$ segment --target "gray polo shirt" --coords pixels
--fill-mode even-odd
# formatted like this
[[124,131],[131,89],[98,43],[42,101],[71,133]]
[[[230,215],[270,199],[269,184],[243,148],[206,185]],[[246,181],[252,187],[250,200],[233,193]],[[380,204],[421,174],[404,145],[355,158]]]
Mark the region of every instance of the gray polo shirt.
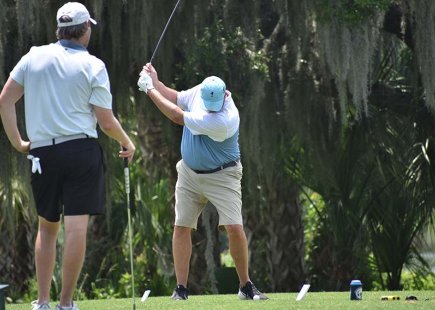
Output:
[[105,65],[101,60],[89,54],[85,48],[70,41],[62,40],[58,42],[38,47],[32,47],[28,53],[21,59],[10,74],[11,78],[24,87],[25,113],[27,136],[31,142],[35,142],[59,137],[84,133],[91,137],[97,138],[97,132],[96,128],[97,120],[93,109],[93,105],[108,109],[112,109],[112,96],[110,92],[110,83]]

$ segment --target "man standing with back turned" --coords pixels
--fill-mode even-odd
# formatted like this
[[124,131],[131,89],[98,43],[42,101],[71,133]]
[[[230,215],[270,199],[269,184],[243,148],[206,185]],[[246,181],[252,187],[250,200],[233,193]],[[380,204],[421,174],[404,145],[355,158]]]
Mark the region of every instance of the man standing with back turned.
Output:
[[203,209],[209,201],[215,206],[219,215],[219,226],[224,226],[228,234],[229,248],[236,267],[240,283],[240,287],[238,295],[240,299],[269,299],[253,285],[249,277],[248,266],[248,251],[247,240],[243,228],[241,190],[242,166],[240,162],[240,153],[238,141],[240,119],[238,111],[225,84],[220,78],[213,76],[208,77],[200,84],[188,90],[179,92],[164,85],[158,78],[157,72],[151,64],[147,64],[144,68],[138,81],[139,88],[146,93],[165,116],[175,123],[184,126],[181,145],[182,160],[177,163],[178,178],[175,193],[176,200],[175,209],[175,224],[172,244],[177,286],[173,292],[172,299],[179,300],[188,300],[188,291],[187,286],[190,260],[192,249],[191,230],[196,229],[198,219]]
[[[119,152],[119,156],[131,160],[135,151],[135,147],[113,114],[109,79],[104,63],[88,53],[87,48],[91,34],[91,24],[97,24],[91,17],[85,6],[76,2],[68,2],[57,11],[57,32],[58,42],[40,47],[33,47],[18,63],[13,70],[0,95],[0,113],[5,131],[12,145],[20,152],[25,153],[29,152],[28,158],[32,161],[32,188],[39,218],[38,232],[35,244],[35,260],[38,291],[38,300],[32,302],[32,309],[49,310],[50,288],[53,271],[56,259],[56,241],[61,222],[60,217],[63,212],[65,238],[62,267],[62,288],[58,310],[78,310],[77,305],[73,303],[73,294],[83,265],[86,248],[86,239],[89,216],[104,213],[104,174],[102,150],[97,140],[97,122],[104,133],[119,142],[125,150]],[[15,105],[24,93],[26,134],[30,141],[24,141],[18,129]]]

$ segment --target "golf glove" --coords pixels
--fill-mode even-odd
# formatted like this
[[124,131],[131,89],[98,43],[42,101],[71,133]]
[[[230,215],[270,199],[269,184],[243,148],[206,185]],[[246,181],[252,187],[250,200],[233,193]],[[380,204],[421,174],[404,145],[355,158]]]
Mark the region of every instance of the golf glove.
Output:
[[144,72],[141,72],[140,76],[137,83],[138,86],[140,91],[142,91],[146,93],[150,90],[154,88],[151,76],[148,74]]
[[36,157],[35,157],[32,155],[28,155],[27,158],[28,159],[32,161],[32,169],[31,167],[32,173],[40,172],[38,173],[41,174],[42,174],[42,171],[40,163],[40,158]]

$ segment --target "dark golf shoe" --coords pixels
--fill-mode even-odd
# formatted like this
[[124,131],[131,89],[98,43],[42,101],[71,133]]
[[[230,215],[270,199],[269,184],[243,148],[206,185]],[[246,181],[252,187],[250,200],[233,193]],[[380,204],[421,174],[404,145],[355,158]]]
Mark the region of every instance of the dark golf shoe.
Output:
[[244,286],[239,289],[239,293],[238,294],[239,298],[243,300],[265,300],[269,299],[266,295],[262,293],[256,288],[252,282],[248,281]]
[[177,285],[177,287],[175,288],[171,297],[174,300],[187,300],[189,292],[187,288],[182,285]]

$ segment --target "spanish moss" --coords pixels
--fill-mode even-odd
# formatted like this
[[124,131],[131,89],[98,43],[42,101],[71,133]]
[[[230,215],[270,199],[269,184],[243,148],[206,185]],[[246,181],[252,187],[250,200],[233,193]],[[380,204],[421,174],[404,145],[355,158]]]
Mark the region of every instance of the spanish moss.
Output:
[[426,98],[426,103],[431,110],[435,113],[435,2],[431,0],[416,0],[411,2],[413,11],[415,15],[416,24],[415,29],[415,51],[418,59],[419,67]]
[[380,21],[380,16],[376,16],[372,19],[368,20],[357,26],[344,24],[336,19],[332,19],[326,23],[318,22],[318,33],[320,45],[320,49],[325,56],[320,58],[327,66],[334,77],[336,83],[342,118],[343,122],[346,118],[348,101],[348,94],[350,94],[352,103],[356,109],[356,116],[358,119],[368,114],[368,97],[370,92],[372,63],[373,55],[377,46],[379,33]]

